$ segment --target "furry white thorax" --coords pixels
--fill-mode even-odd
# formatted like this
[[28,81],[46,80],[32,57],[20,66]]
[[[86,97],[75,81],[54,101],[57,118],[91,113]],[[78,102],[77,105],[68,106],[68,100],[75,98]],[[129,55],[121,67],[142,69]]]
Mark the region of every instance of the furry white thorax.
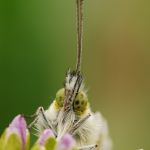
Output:
[[[80,116],[80,118],[85,117],[89,112],[91,115],[79,128],[73,136],[75,138],[77,146],[81,147],[84,146],[93,144],[97,144],[99,145],[98,150],[111,150],[111,141],[108,134],[108,129],[106,120],[102,117],[101,113],[98,112],[94,113],[89,109],[88,109],[86,113],[84,115]],[[58,111],[58,110],[55,109],[54,104],[55,103],[52,103],[49,108],[45,111],[45,115],[49,121],[51,121],[55,127],[57,134],[57,139],[60,139],[64,134],[69,132],[73,125],[73,123],[76,118],[75,113],[72,111],[70,111],[65,117],[63,110]],[[43,118],[41,114],[40,116],[39,114],[37,123],[35,125],[36,128],[39,133],[40,134],[44,129],[48,128],[47,124],[46,124],[44,119]]]

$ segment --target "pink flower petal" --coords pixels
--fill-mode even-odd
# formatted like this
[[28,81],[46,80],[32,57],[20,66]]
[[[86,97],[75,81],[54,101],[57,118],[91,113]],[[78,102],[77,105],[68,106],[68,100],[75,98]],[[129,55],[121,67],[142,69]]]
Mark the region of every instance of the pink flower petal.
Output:
[[58,145],[58,149],[61,150],[69,150],[75,146],[75,142],[71,135],[69,134],[65,134],[60,140]]
[[40,136],[39,141],[38,141],[41,146],[43,146],[48,138],[53,137],[55,137],[52,131],[53,130],[47,129],[46,128]]

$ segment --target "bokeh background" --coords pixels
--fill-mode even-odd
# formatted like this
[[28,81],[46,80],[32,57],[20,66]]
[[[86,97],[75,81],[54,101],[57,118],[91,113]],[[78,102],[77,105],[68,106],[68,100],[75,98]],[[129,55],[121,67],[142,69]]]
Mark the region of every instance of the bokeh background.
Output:
[[[83,72],[87,88],[89,89],[89,97],[93,110],[101,111],[108,121],[110,133],[112,138],[115,150],[136,150],[143,147],[146,150],[150,150],[150,1],[146,0],[93,0],[85,0],[84,29],[84,35]],[[38,106],[43,106],[47,108],[55,97],[56,91],[62,87],[66,71],[68,67],[74,68],[76,59],[76,41],[75,0],[28,0],[24,1],[16,0],[1,0],[0,3],[0,134],[16,114],[22,113],[27,114],[32,114]]]

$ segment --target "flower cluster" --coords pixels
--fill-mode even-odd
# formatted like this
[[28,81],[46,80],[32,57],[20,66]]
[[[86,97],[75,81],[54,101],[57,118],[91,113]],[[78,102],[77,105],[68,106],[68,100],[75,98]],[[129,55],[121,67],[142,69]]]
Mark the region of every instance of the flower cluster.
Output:
[[35,144],[30,148],[30,134],[27,128],[26,122],[23,116],[21,115],[19,115],[15,117],[8,127],[4,132],[0,138],[0,150],[75,150],[75,142],[71,135],[67,134],[65,135],[59,140],[56,139],[52,131],[49,129],[44,130],[42,134],[39,137]]

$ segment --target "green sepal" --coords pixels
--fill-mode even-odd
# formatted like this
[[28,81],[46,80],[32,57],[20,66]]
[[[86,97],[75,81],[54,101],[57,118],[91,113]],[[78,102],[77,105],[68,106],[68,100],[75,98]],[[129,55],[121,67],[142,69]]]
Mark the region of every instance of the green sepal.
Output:
[[31,149],[32,150],[55,150],[56,140],[57,139],[51,137],[49,138],[48,138],[43,146],[40,146],[38,142],[37,141]]
[[0,139],[0,150],[4,150],[5,141],[6,133],[6,129],[1,136]]
[[27,137],[25,148],[25,150],[29,150],[30,146],[30,134],[28,130],[27,134],[26,139]]
[[30,149],[33,150],[43,150],[43,149],[40,145],[36,144]]
[[21,140],[19,138],[17,134],[13,133],[8,137],[8,139],[5,138],[4,141],[3,149],[1,150],[21,150],[22,148]]
[[44,146],[45,146],[46,150],[54,150],[56,145],[56,139],[51,137],[47,139]]
[[[0,150],[21,150],[23,146],[22,144],[21,141],[20,137],[15,133],[11,133],[9,137],[7,137],[7,136],[6,129],[0,138]],[[27,141],[25,145],[24,146],[25,146],[25,150],[29,150],[30,146],[30,134],[31,133],[27,132]]]
[[79,150],[76,148],[72,148],[72,150]]

